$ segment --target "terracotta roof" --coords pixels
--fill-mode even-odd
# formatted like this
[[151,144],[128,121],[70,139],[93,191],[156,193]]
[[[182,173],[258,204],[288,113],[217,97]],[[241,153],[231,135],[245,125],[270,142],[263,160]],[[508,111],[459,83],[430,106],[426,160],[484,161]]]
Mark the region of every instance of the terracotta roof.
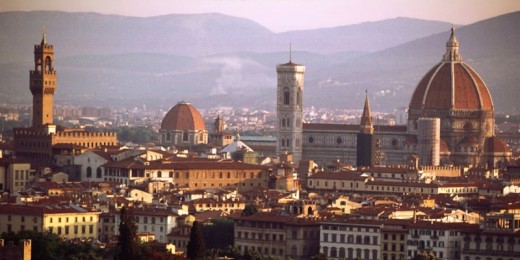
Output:
[[442,153],[450,152],[449,151],[449,147],[446,141],[442,139],[440,141],[440,147],[439,151]]
[[180,102],[175,106],[168,111],[163,120],[161,125],[161,129],[164,130],[207,130],[203,119],[199,111],[189,103],[184,102]]
[[319,172],[312,174],[308,179],[320,179],[339,180],[364,180],[365,178],[360,176],[362,175],[361,174],[352,172]]
[[56,214],[77,213],[88,212],[88,210],[79,207],[67,206],[50,205],[42,206],[33,206],[19,205],[5,204],[0,206],[0,214],[24,215],[42,216],[45,214]]
[[486,139],[485,144],[485,152],[490,153],[509,153],[510,151],[509,147],[508,146],[501,138],[494,136],[495,137],[490,137]]
[[[493,111],[493,103],[490,94],[486,85],[477,73],[458,56],[457,59],[450,59],[444,58],[442,62],[433,67],[421,80],[414,91],[410,104],[410,109],[435,109],[448,110],[452,109],[469,110],[484,110]],[[454,38],[453,32],[449,42]],[[458,41],[456,49],[458,55]],[[447,50],[449,52],[454,50]]]
[[105,167],[115,168],[138,169],[159,169],[178,170],[201,169],[221,169],[225,170],[238,169],[267,170],[269,167],[260,165],[243,163],[241,162],[231,161],[201,160],[181,160],[153,161],[147,162],[147,166],[141,161],[130,158],[120,161],[115,161],[109,162],[103,165]]

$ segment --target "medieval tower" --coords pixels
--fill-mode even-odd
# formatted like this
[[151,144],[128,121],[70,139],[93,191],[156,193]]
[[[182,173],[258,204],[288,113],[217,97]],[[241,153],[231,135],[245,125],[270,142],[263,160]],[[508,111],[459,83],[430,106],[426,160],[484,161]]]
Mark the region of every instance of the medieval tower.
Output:
[[45,125],[53,125],[53,99],[56,86],[56,72],[54,69],[54,50],[52,45],[47,44],[46,39],[45,30],[42,33],[42,39],[40,44],[34,46],[34,59],[35,65],[34,70],[30,70],[30,90],[33,96],[33,112],[32,127],[39,127]]
[[305,66],[293,63],[291,60],[287,63],[277,65],[276,69],[277,71],[277,125],[278,131],[276,151],[278,155],[285,153],[292,154],[294,163],[298,163],[302,157],[302,136],[303,130],[302,126],[303,114],[303,98],[304,78]]

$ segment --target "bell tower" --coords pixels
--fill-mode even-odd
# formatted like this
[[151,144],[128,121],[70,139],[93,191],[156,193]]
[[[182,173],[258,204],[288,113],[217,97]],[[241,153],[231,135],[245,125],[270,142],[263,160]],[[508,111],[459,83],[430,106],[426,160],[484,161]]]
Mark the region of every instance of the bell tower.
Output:
[[46,40],[45,30],[43,27],[42,32],[42,39],[40,44],[34,46],[34,59],[35,65],[34,70],[30,70],[30,90],[33,96],[33,112],[32,127],[38,127],[53,124],[53,98],[56,87],[56,72],[54,69],[54,53],[53,46],[48,44]]
[[375,143],[374,132],[368,97],[368,92],[366,92],[365,104],[364,105],[363,113],[361,118],[360,129],[357,135],[356,166],[361,167],[369,167],[374,166]]
[[305,66],[293,63],[290,58],[288,63],[276,65],[277,73],[277,127],[278,131],[277,142],[277,155],[285,153],[289,153],[293,155],[293,162],[298,163],[302,158],[303,114],[303,98],[304,78]]

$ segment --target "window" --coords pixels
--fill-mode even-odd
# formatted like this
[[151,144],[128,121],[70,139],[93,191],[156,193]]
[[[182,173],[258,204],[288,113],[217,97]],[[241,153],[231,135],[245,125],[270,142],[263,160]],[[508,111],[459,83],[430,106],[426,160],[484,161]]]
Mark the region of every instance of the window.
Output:
[[96,178],[102,178],[102,170],[99,166],[96,170]]
[[285,90],[284,88],[283,99],[283,104],[285,105],[289,105],[290,103],[290,95],[289,90],[287,87]]
[[87,167],[86,172],[86,177],[88,178],[92,178],[92,169],[89,165],[89,167]]

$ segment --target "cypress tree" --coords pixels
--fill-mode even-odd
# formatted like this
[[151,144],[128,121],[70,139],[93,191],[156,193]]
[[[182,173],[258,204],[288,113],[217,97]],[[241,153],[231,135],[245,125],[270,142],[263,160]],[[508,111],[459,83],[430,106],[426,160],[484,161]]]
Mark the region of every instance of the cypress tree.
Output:
[[187,257],[192,260],[202,259],[204,257],[205,249],[204,239],[203,236],[202,231],[199,225],[200,225],[198,221],[194,221],[190,232],[190,239],[187,246]]
[[139,259],[139,242],[136,233],[137,228],[135,224],[133,219],[133,215],[128,212],[128,211],[125,205],[121,210],[120,213],[119,236],[118,245],[119,250],[116,256],[116,259]]

